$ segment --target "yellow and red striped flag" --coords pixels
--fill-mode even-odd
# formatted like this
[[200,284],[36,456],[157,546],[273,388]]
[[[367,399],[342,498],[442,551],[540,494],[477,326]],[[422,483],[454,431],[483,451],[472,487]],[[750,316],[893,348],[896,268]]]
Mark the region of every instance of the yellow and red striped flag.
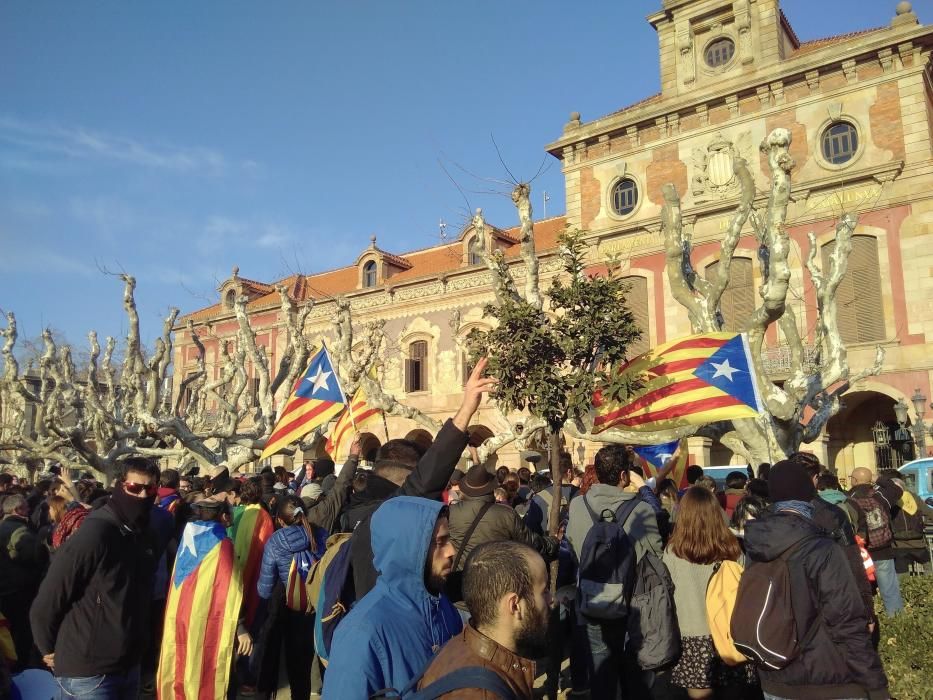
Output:
[[245,619],[248,626],[252,624],[259,602],[257,586],[265,544],[274,532],[274,525],[271,516],[260,504],[249,504],[234,524],[233,533],[235,560],[243,582]]
[[306,371],[295,385],[259,458],[264,459],[302,438],[316,428],[327,423],[344,409],[347,403],[326,347],[322,346],[320,350],[314,354]]
[[744,334],[719,332],[695,335],[666,343],[634,359],[618,370],[642,382],[642,386],[634,395],[621,402],[604,399],[598,391],[594,396],[595,417],[592,432],[597,433],[613,427],[620,427],[630,431],[651,432],[668,430],[689,425],[704,425],[715,421],[758,417],[762,409],[747,338]]
[[194,521],[186,525],[176,559],[166,604],[164,631],[156,683],[158,700],[225,700],[234,648],[237,623],[242,597],[242,582],[235,561],[233,542],[227,537],[225,528],[218,522]]
[[366,424],[376,421],[383,417],[383,411],[370,405],[364,388],[360,386],[354,395],[347,410],[345,410],[331,431],[324,449],[337,462],[339,457],[347,456],[355,432],[362,429]]

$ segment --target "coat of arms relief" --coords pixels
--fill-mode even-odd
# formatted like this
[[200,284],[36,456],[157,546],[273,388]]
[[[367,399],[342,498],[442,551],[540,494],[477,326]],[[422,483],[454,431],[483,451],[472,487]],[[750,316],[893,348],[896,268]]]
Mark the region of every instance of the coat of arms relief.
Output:
[[720,132],[717,133],[706,147],[694,147],[693,152],[693,174],[691,182],[691,190],[696,204],[730,198],[739,194],[740,184],[734,172],[734,163],[736,158],[742,158],[751,163],[755,155],[751,132],[744,132],[731,141]]

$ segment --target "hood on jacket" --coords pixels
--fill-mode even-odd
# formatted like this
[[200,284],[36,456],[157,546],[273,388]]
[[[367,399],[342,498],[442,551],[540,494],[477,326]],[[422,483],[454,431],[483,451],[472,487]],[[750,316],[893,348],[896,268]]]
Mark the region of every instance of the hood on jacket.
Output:
[[745,523],[744,537],[746,553],[752,560],[766,562],[772,561],[802,540],[815,535],[827,535],[822,529],[809,520],[795,514],[778,512],[780,513],[767,514],[762,517],[751,520]]
[[637,494],[621,490],[616,486],[597,483],[592,485],[585,495],[586,501],[597,515],[601,515],[602,511],[607,509],[614,513],[618,508],[620,503],[626,501],[636,498]]
[[837,505],[844,502],[848,499],[848,495],[841,491],[834,489],[826,489],[818,492],[819,497],[825,501]]
[[382,583],[400,592],[414,602],[431,595],[425,587],[424,574],[427,556],[438,514],[445,505],[441,502],[417,497],[399,496],[388,500],[377,509],[372,518],[371,533],[374,566]]

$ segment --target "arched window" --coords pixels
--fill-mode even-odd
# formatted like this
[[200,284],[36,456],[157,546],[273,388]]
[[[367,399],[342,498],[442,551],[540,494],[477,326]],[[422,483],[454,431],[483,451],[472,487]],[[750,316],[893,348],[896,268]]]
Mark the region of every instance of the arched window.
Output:
[[825,129],[822,136],[822,154],[826,161],[835,165],[846,163],[856,155],[859,143],[857,130],[852,124],[846,121],[840,121],[834,123]]
[[226,292],[224,299],[227,308],[233,308],[236,298],[236,289],[231,289]]
[[635,357],[645,352],[650,348],[649,304],[647,278],[638,276],[632,276],[623,278],[628,287],[625,297],[627,307],[632,313],[641,332],[641,338],[629,345],[627,354],[629,358]]
[[705,51],[705,60],[708,66],[716,68],[723,66],[731,61],[735,53],[735,44],[729,37],[724,37],[716,40],[709,44]]
[[[755,292],[753,284],[753,265],[750,258],[733,258],[730,269],[730,279],[721,299],[720,310],[724,320],[723,330],[733,332],[741,330],[747,323],[755,309]],[[718,261],[706,267],[706,278],[712,280],[717,275],[719,263]]]
[[617,183],[613,188],[611,196],[613,211],[620,216],[624,216],[633,212],[637,205],[638,201],[638,189],[637,184],[632,178],[624,178]]
[[478,265],[483,264],[483,260],[481,256],[481,246],[479,237],[475,237],[470,240],[468,247],[468,265]]
[[363,288],[370,288],[376,286],[377,282],[377,267],[376,262],[371,260],[364,265],[363,270]]
[[[857,343],[884,340],[885,332],[880,273],[876,238],[869,236],[857,235],[852,237],[852,250],[849,257],[847,273],[837,289],[836,297],[838,325],[843,339],[846,343]],[[823,270],[827,275],[831,267],[831,257],[836,245],[836,241],[832,241],[821,247]]]
[[408,348],[408,357],[405,362],[406,393],[428,391],[427,357],[428,345],[426,341],[420,340],[411,343]]

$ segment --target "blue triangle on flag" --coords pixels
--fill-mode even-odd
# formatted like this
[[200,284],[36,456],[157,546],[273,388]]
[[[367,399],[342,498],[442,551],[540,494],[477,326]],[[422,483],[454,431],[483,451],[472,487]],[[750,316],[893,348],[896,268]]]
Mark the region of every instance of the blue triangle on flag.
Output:
[[295,393],[296,397],[305,399],[344,403],[345,399],[340,388],[337,376],[331,363],[326,349],[322,348],[312,359],[306,372],[300,380]]
[[757,396],[754,377],[742,335],[738,334],[729,340],[701,365],[694,372],[694,376],[755,409],[761,410]]
[[668,460],[672,458],[678,446],[679,441],[674,441],[658,445],[636,445],[632,447],[636,453],[656,469],[661,469]]

